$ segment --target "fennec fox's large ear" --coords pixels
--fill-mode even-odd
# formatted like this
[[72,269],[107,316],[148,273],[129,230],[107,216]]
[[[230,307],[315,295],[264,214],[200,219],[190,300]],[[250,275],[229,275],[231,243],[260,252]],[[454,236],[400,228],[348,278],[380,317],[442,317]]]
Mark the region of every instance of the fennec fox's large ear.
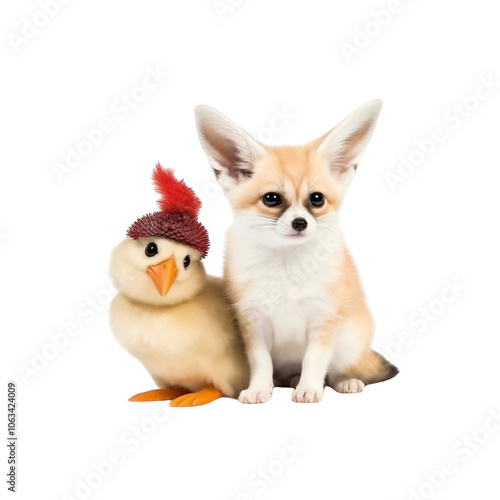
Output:
[[317,146],[317,152],[327,159],[331,172],[346,189],[354,177],[360,159],[370,140],[374,130],[382,105],[382,100],[372,100],[359,108],[348,116],[339,124],[329,132],[312,143]]
[[200,105],[195,108],[196,124],[200,141],[218,181],[224,189],[229,190],[253,176],[256,159],[265,153],[265,147],[220,112],[208,106]]

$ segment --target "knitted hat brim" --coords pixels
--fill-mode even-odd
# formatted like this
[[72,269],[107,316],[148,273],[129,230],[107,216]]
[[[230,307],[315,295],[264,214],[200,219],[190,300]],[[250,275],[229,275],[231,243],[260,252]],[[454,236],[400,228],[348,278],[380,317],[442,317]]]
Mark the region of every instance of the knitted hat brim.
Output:
[[190,215],[184,214],[177,214],[161,212],[156,212],[141,217],[130,226],[127,232],[127,236],[133,239],[137,239],[143,237],[164,237],[197,250],[201,253],[202,258],[207,256],[210,244],[207,231],[205,227]]

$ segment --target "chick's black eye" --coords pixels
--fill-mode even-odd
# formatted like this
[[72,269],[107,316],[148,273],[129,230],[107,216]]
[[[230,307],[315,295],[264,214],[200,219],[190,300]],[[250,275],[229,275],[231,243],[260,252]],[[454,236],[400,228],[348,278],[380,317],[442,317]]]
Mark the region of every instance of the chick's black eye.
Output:
[[146,256],[151,257],[156,256],[154,255],[158,254],[158,248],[156,244],[152,242],[146,246],[145,251]]
[[185,257],[183,261],[184,268],[187,269],[190,264],[190,257],[189,255]]
[[266,193],[263,197],[263,202],[266,206],[271,207],[276,207],[282,204],[282,200],[279,194],[278,194],[274,192],[269,192],[271,193]]
[[309,204],[314,207],[321,207],[323,206],[325,202],[324,197],[321,193],[317,192],[310,194],[309,200]]

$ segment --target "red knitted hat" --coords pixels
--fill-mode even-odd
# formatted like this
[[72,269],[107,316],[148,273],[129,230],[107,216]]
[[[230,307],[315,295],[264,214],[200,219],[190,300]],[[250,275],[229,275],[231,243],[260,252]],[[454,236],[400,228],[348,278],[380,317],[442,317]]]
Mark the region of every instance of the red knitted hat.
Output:
[[161,196],[158,202],[161,211],[145,215],[133,223],[127,231],[127,236],[134,239],[145,237],[164,237],[193,248],[201,252],[202,258],[206,256],[210,245],[207,230],[197,219],[201,206],[201,202],[193,190],[182,181],[177,180],[174,175],[174,171],[170,169],[164,169],[158,162],[152,176],[155,189]]

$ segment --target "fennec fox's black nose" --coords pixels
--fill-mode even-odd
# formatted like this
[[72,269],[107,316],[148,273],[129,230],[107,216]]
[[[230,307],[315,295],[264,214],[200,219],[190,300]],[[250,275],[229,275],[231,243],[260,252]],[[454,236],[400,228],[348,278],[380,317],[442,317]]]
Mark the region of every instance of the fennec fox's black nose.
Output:
[[295,218],[292,222],[292,228],[295,230],[300,232],[306,229],[307,227],[307,222],[304,218],[298,217],[300,218]]

